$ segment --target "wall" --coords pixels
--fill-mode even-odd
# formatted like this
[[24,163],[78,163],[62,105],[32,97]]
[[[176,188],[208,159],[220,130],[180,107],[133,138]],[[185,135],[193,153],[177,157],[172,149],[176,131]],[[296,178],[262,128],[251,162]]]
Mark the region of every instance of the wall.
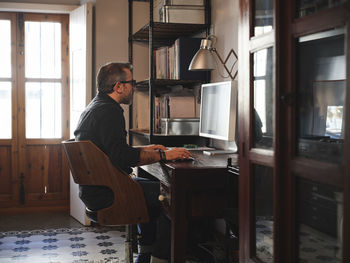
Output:
[[[239,0],[211,0],[212,16],[212,28],[211,33],[217,37],[217,41],[215,46],[219,54],[224,61],[232,47],[238,55],[238,29],[239,7]],[[211,82],[227,81],[231,80],[224,68],[218,60],[219,64],[216,69],[212,71],[211,76]],[[236,149],[235,143],[218,140],[212,140],[212,146],[219,149]],[[227,63],[227,67],[230,69],[234,61],[233,56]],[[234,68],[234,70],[237,69],[237,64]]]
[[[233,48],[237,54],[238,52],[238,29],[239,5],[238,0],[211,0],[212,16],[211,18],[212,22],[212,32],[217,38],[216,48],[219,54],[224,61],[231,48]],[[223,67],[219,64],[218,68],[211,73],[211,78],[212,82],[225,81],[231,80],[230,79],[225,71]],[[228,67],[229,69],[234,61],[231,58],[228,62]]]
[[[128,62],[128,0],[96,0],[95,9],[95,39],[94,43],[95,49],[95,77],[100,67],[108,62]],[[148,74],[148,64],[137,67],[140,60],[143,65],[143,61],[148,61],[148,49],[146,46],[134,45],[134,79],[138,80],[145,79]],[[145,24],[148,18],[147,16],[148,12],[144,12],[146,7],[148,11],[148,4],[140,2],[141,3],[134,3],[134,17],[133,21],[135,30],[139,28]],[[123,104],[127,129],[129,126],[128,121],[129,107]]]

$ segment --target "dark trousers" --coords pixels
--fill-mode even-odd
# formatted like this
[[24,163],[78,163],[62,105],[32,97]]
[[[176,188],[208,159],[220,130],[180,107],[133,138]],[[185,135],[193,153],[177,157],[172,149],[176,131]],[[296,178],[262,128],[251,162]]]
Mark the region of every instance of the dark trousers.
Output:
[[[158,258],[168,259],[170,254],[170,221],[161,211],[160,203],[158,199],[160,188],[158,181],[153,181],[143,178],[134,178],[141,186],[143,190],[149,214],[150,221],[147,223],[138,224],[138,232],[139,236],[138,241],[139,246],[152,246],[152,255]],[[79,186],[80,191],[79,196],[89,210],[96,211],[105,208],[113,204],[114,196],[113,191],[107,187],[99,186]]]
[[140,236],[137,243],[141,246],[152,246],[153,250],[152,255],[158,258],[168,259],[170,252],[170,221],[161,211],[160,201],[158,199],[160,192],[160,186],[158,181],[153,181],[143,178],[133,178],[140,184],[143,189],[148,209],[150,220],[148,223],[143,223],[138,225],[138,231]]

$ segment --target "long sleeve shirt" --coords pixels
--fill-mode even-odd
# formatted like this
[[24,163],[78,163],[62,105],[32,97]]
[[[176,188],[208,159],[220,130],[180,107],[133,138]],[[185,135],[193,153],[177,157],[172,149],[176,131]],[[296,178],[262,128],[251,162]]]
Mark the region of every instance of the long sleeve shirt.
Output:
[[122,106],[106,94],[98,93],[97,95],[90,103],[81,115],[77,128],[74,133],[76,140],[90,140],[106,154],[114,165],[129,174],[133,170],[130,168],[136,166],[140,159],[140,149],[129,146],[126,141],[127,133],[125,129],[125,121]]

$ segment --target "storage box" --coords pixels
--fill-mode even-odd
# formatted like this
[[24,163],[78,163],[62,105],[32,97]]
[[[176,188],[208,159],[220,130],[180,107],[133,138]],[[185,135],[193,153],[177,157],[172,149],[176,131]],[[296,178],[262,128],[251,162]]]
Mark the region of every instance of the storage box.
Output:
[[195,5],[204,6],[204,0],[163,0],[164,5]]
[[161,133],[165,135],[198,135],[199,133],[199,118],[179,118],[175,119],[169,118],[162,118],[161,121]]
[[164,5],[160,10],[160,19],[162,22],[171,23],[178,23],[199,24],[205,24],[205,8],[204,6],[186,5]]
[[160,17],[159,18],[160,14],[161,10],[159,10],[163,7],[164,3],[165,0],[154,0],[153,3],[153,21],[156,22],[161,22]]

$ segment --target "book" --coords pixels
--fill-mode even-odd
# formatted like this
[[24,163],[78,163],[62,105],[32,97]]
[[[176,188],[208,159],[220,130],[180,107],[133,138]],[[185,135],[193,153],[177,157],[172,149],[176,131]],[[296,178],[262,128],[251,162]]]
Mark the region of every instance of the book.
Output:
[[208,73],[203,71],[189,71],[188,69],[191,61],[194,56],[199,49],[200,48],[201,38],[180,37],[174,42],[175,47],[176,61],[176,65],[175,67],[176,71],[175,73],[176,79],[187,80],[200,80],[206,82]]
[[155,53],[156,59],[155,57],[156,63],[155,62],[156,73],[156,78],[159,79],[167,79],[168,77],[168,47],[163,47],[158,49],[157,49]]

